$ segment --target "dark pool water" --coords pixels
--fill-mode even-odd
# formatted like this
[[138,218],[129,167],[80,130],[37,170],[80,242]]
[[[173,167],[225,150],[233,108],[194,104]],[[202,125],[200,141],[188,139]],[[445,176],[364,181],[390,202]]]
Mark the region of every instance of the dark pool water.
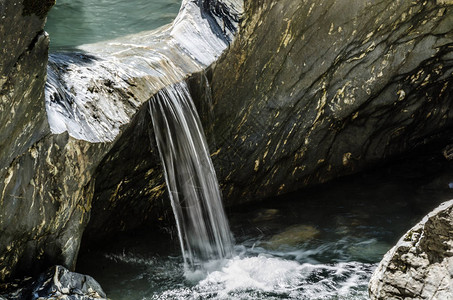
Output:
[[51,41],[51,50],[71,49],[79,45],[97,42],[111,39],[129,34],[137,33],[146,30],[151,30],[172,22],[180,9],[182,0],[66,0],[58,0],[56,4],[51,10],[48,16],[45,30],[49,33]]
[[399,170],[387,169],[346,178],[321,187],[313,188],[252,206],[229,209],[229,220],[236,239],[236,256],[211,269],[207,276],[199,278],[193,273],[185,273],[179,251],[179,244],[172,228],[161,230],[161,234],[156,234],[156,229],[145,229],[119,237],[111,244],[103,248],[84,253],[79,260],[79,271],[95,276],[112,300],[141,299],[343,299],[351,300],[368,299],[367,284],[377,264],[402,235],[428,212],[442,202],[452,198],[453,194],[448,185],[453,181],[453,177],[448,174],[442,175],[437,170],[435,176],[422,169],[412,170],[408,164],[402,174]]

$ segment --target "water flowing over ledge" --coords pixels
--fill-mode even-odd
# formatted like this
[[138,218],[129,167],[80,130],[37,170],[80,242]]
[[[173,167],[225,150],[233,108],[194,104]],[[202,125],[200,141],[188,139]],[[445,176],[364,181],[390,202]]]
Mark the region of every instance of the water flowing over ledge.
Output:
[[199,117],[187,86],[185,83],[178,83],[159,92],[150,103],[150,113],[152,117],[153,125],[171,202],[176,221],[184,262],[189,271],[204,269],[204,263],[214,260],[219,261],[233,256],[233,240],[222,203],[221,193],[213,164],[209,152],[205,136]]
[[[222,205],[221,195],[201,123],[185,80],[188,75],[201,71],[214,62],[232,41],[237,28],[242,7],[238,1],[215,2],[185,1],[178,16],[173,23],[157,30],[138,34],[103,43],[81,46],[82,53],[68,53],[52,54],[49,59],[48,76],[46,87],[46,107],[50,126],[53,133],[58,134],[66,131],[74,138],[91,142],[111,142],[119,135],[122,126],[128,123],[144,102],[151,98],[150,109],[153,125],[179,233],[182,251],[187,266],[195,270],[206,261],[217,260],[232,256],[232,237]],[[130,90],[141,89],[141,98],[134,96],[138,92]],[[142,84],[136,84],[136,80],[143,80]]]
[[46,108],[52,133],[57,134],[67,131],[73,138],[94,142],[112,142],[120,132],[121,127],[129,122],[140,106],[160,90],[175,83],[183,81],[191,74],[201,71],[214,62],[233,40],[243,8],[242,0],[214,1],[195,1],[185,0],[177,17],[173,23],[153,31],[141,33],[101,43],[80,46],[81,53],[57,53],[49,55],[48,77],[46,88]]
[[[114,213],[103,200],[95,199],[96,174],[109,169],[105,164],[115,156],[111,149],[121,149],[126,144],[111,142],[140,136],[139,146],[131,145],[135,152],[144,149],[146,174],[134,182],[147,189],[138,202],[147,205],[162,195],[164,188],[161,169],[153,155],[154,146],[142,141],[148,141],[150,118],[142,115],[148,109],[146,104],[157,92],[165,87],[185,80],[195,73],[203,71],[231,44],[242,10],[242,1],[183,1],[179,15],[172,24],[153,31],[137,34],[103,43],[80,46],[80,51],[52,53],[47,66],[49,37],[43,30],[46,16],[30,11],[31,16],[21,14],[28,1],[1,5],[4,24],[14,24],[13,30],[1,31],[8,57],[2,57],[2,75],[0,83],[7,93],[0,95],[1,103],[5,109],[0,111],[4,139],[1,140],[0,173],[1,214],[0,223],[3,234],[0,238],[0,279],[4,280],[24,275],[37,275],[52,265],[60,264],[70,269],[74,269],[83,233],[90,220],[94,222],[114,221],[115,225],[101,225],[100,229],[125,227],[108,213]],[[100,211],[108,212],[107,218],[96,216],[93,208],[101,205]],[[145,217],[135,214],[136,226],[144,222]],[[110,171],[104,174],[109,177],[108,184],[113,183],[114,176]],[[134,207],[134,197],[128,197],[127,207]],[[144,122],[145,126],[133,127]],[[19,226],[8,226],[20,222]],[[133,159],[140,156],[134,153]],[[122,153],[121,160],[126,160]]]

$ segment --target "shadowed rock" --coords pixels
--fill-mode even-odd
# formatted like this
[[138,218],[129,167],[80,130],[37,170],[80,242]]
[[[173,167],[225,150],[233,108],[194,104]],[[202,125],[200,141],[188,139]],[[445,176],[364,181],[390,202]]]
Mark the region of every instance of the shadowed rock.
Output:
[[7,292],[0,294],[0,299],[16,300],[31,299],[29,300],[42,299],[75,300],[89,300],[102,299],[106,300],[106,295],[97,281],[91,277],[86,275],[71,272],[62,266],[54,266],[46,272],[39,275],[37,280],[33,282],[30,278],[20,282],[7,284],[3,287]]
[[212,149],[214,164],[217,168],[227,201],[234,203],[250,201],[283,193],[367,168],[438,138],[448,141],[452,130],[453,7],[431,1],[343,1],[337,0],[321,1],[261,0],[248,3],[238,38],[230,49],[213,68],[210,76],[215,119],[208,136],[215,137],[216,147]]

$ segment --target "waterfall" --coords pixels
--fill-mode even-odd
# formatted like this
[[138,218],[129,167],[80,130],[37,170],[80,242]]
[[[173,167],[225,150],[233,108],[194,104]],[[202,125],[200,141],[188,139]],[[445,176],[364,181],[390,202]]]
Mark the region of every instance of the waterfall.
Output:
[[[46,108],[51,131],[55,134],[66,132],[73,138],[96,143],[117,143],[125,129],[130,127],[139,110],[151,97],[150,106],[159,152],[163,163],[166,181],[175,215],[185,264],[195,270],[203,269],[204,262],[232,256],[233,240],[222,206],[219,188],[200,121],[185,83],[177,83],[185,80],[189,75],[202,72],[217,59],[233,40],[243,11],[243,0],[196,1],[183,0],[180,12],[172,24],[154,30],[99,43],[79,46],[80,52],[68,52],[56,53],[49,56],[48,77],[46,88]],[[113,211],[118,208],[108,207]]]
[[185,82],[181,82],[167,87],[160,91],[150,102],[150,111],[159,152],[164,167],[165,177],[177,225],[185,266],[192,270],[203,268],[204,263],[211,260],[220,260],[227,257],[231,257],[233,249],[233,238],[223,209],[220,191],[215,171],[213,166],[200,120]]

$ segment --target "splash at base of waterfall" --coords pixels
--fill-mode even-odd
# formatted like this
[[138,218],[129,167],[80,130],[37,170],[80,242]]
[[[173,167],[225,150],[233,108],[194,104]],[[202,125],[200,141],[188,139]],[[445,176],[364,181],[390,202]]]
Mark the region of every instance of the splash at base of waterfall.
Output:
[[202,127],[186,83],[182,82],[165,88],[158,93],[150,102],[150,113],[152,117],[155,134],[173,210],[175,215],[181,247],[185,263],[188,268],[186,273],[198,278],[197,270],[208,271],[215,267],[208,261],[217,261],[218,267],[220,267],[224,258],[231,257],[233,252],[233,240],[223,208],[219,187]]
[[[290,299],[331,300],[368,300],[367,284],[375,267],[382,257],[409,228],[437,205],[452,198],[452,192],[449,188],[433,190],[425,187],[434,180],[423,172],[415,172],[420,175],[414,180],[414,170],[403,165],[403,173],[395,171],[395,166],[391,167],[392,173],[387,169],[347,178],[319,187],[276,198],[271,201],[243,207],[229,212],[229,221],[236,239],[235,256],[226,260],[225,265],[214,271],[198,282],[190,282],[183,274],[183,260],[179,253],[178,245],[166,233],[159,236],[145,228],[142,235],[119,239],[95,253],[90,252],[88,256],[79,258],[79,272],[92,275],[98,280],[111,299],[120,300],[138,299],[147,300],[176,299],[180,300],[211,299],[248,300]],[[449,177],[444,177],[445,183],[451,181]],[[407,174],[407,180],[401,174]]]
[[[149,300],[203,300],[207,299],[224,300],[295,300],[368,300],[367,284],[377,264],[346,259],[355,240],[345,240],[341,242],[332,242],[316,248],[293,248],[288,251],[270,251],[258,247],[250,248],[243,245],[236,247],[237,256],[224,260],[225,264],[218,269],[208,273],[201,280],[193,281],[194,277],[182,276],[183,266],[182,257],[151,255],[143,249],[143,252],[135,250],[119,254],[107,253],[101,258],[109,269],[102,271],[112,279],[103,282],[103,286],[108,289],[110,280],[114,290],[109,290],[109,298],[120,300],[136,299]],[[376,240],[371,239],[366,242],[378,252],[382,251]],[[322,262],[318,260],[326,256],[336,256],[339,261],[333,262]],[[118,269],[128,274],[117,275]],[[125,279],[118,284],[118,276]]]
[[228,261],[222,269],[212,272],[204,279],[192,287],[186,287],[171,289],[147,299],[154,300],[187,299],[193,300],[214,299],[241,299],[245,300],[268,299],[330,300],[362,300],[367,298],[367,284],[376,265],[367,263],[351,262],[344,262],[333,264],[319,264],[301,263],[276,257],[264,253],[254,257],[244,257],[238,256]]

